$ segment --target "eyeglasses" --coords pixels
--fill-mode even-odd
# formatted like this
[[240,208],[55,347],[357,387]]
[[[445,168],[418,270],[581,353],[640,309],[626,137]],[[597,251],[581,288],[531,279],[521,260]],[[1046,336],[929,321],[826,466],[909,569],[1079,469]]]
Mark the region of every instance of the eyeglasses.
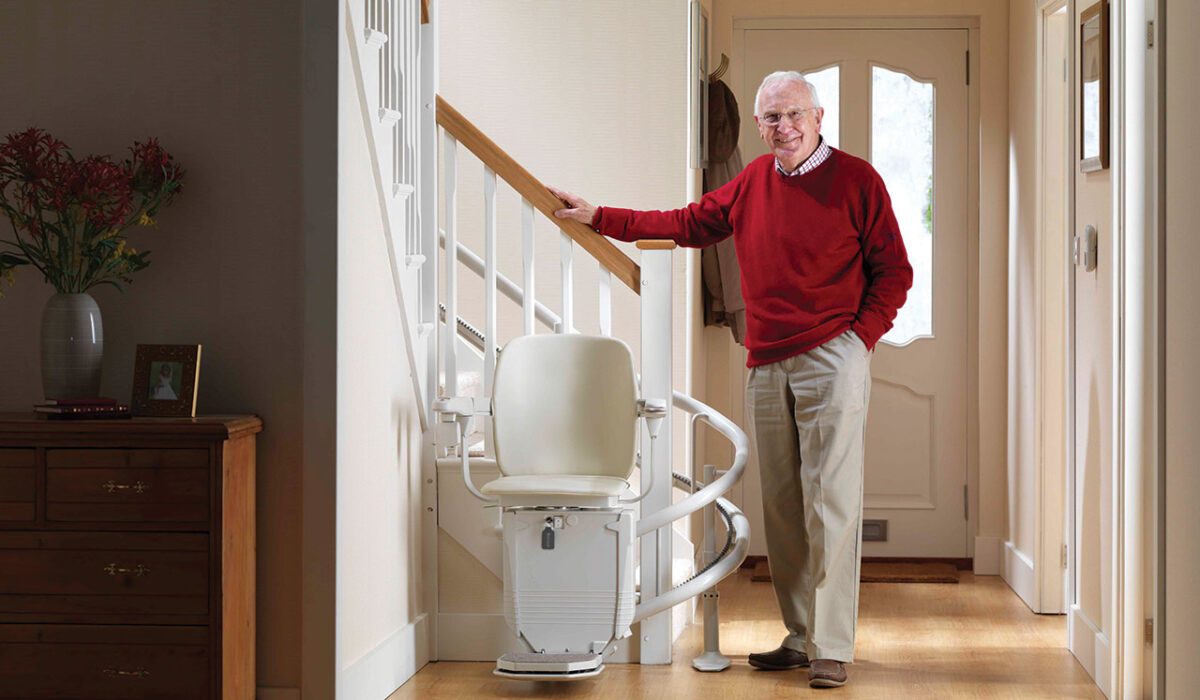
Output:
[[799,123],[804,117],[806,113],[814,111],[818,109],[816,106],[811,108],[790,110],[783,114],[775,112],[768,112],[760,117],[761,121],[770,126],[777,126],[786,118],[794,125]]

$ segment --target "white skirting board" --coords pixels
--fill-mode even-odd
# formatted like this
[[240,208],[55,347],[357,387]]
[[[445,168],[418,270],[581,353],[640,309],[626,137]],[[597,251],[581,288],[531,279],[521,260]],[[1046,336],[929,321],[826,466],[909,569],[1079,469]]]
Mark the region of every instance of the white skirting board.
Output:
[[1071,604],[1068,620],[1069,649],[1105,696],[1110,698],[1111,645],[1109,639],[1077,604]]
[[256,700],[301,700],[300,688],[269,687],[258,687],[256,690]]
[[1026,554],[1022,552],[1011,542],[1006,542],[1004,549],[1004,559],[1002,577],[1010,587],[1026,604],[1034,613],[1040,613],[1036,596],[1036,579],[1033,561]]
[[973,557],[973,572],[977,575],[1000,575],[1002,570],[1002,552],[1004,548],[1003,538],[991,536],[976,536]]
[[398,630],[377,646],[348,667],[338,671],[337,694],[339,699],[354,700],[361,699],[370,700],[386,698],[417,672],[430,658],[430,651],[428,647],[430,616],[423,614],[413,622]]

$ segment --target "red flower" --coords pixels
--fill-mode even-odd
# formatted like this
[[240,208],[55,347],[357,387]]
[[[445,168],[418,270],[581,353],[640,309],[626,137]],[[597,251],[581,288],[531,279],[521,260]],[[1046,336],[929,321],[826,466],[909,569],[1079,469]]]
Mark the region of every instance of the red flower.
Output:
[[[146,143],[136,142],[130,149],[132,158],[124,163],[130,175],[134,190],[140,193],[149,193],[156,192],[162,188],[165,182],[179,180],[184,172],[173,161],[173,157],[160,147],[156,139],[150,138]],[[177,182],[174,191],[179,189]]]
[[155,139],[133,143],[130,159],[118,163],[108,156],[93,156],[77,160],[66,145],[42,130],[33,128],[8,135],[0,145],[0,212],[11,220],[16,236],[10,243],[19,250],[0,256],[0,277],[19,265],[33,264],[59,292],[80,292],[105,282],[119,287],[129,282],[131,274],[149,265],[146,251],[138,253],[127,247],[121,232],[134,225],[147,225],[160,207],[170,202],[179,190],[183,171]]

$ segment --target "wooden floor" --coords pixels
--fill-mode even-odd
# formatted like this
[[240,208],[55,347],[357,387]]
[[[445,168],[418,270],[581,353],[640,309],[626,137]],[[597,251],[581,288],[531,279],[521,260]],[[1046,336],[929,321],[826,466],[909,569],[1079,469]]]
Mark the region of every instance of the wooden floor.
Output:
[[689,627],[674,646],[674,663],[669,666],[611,665],[595,680],[564,683],[511,681],[492,676],[493,663],[430,663],[388,699],[431,698],[602,698],[658,700],[720,698],[756,700],[779,697],[896,698],[1086,698],[1100,700],[1104,697],[1066,649],[1066,617],[1033,615],[999,577],[963,575],[961,584],[862,584],[856,662],[848,667],[850,682],[840,689],[818,690],[808,688],[806,671],[762,672],[747,666],[746,654],[775,647],[784,634],[770,583],[752,583],[747,569],[721,584],[721,650],[734,661],[730,670],[706,675],[692,670],[690,662],[702,647],[701,625]]

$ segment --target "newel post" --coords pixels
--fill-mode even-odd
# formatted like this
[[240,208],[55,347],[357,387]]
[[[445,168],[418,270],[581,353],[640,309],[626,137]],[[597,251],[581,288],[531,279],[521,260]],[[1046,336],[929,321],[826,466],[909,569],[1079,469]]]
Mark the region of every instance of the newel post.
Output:
[[[672,490],[672,419],[672,254],[675,244],[670,241],[641,241],[637,245],[641,252],[641,398],[665,399],[668,406],[668,416],[653,444],[653,460],[647,452],[651,444],[646,428],[641,428],[642,461],[641,486],[644,490],[652,483],[648,467],[652,464],[654,471],[652,492],[641,501],[642,517],[670,506]],[[641,543],[641,595],[643,601],[661,594],[672,586],[672,528],[668,526],[645,536]],[[672,629],[671,610],[640,622],[640,663],[645,664],[669,664],[671,660]]]

